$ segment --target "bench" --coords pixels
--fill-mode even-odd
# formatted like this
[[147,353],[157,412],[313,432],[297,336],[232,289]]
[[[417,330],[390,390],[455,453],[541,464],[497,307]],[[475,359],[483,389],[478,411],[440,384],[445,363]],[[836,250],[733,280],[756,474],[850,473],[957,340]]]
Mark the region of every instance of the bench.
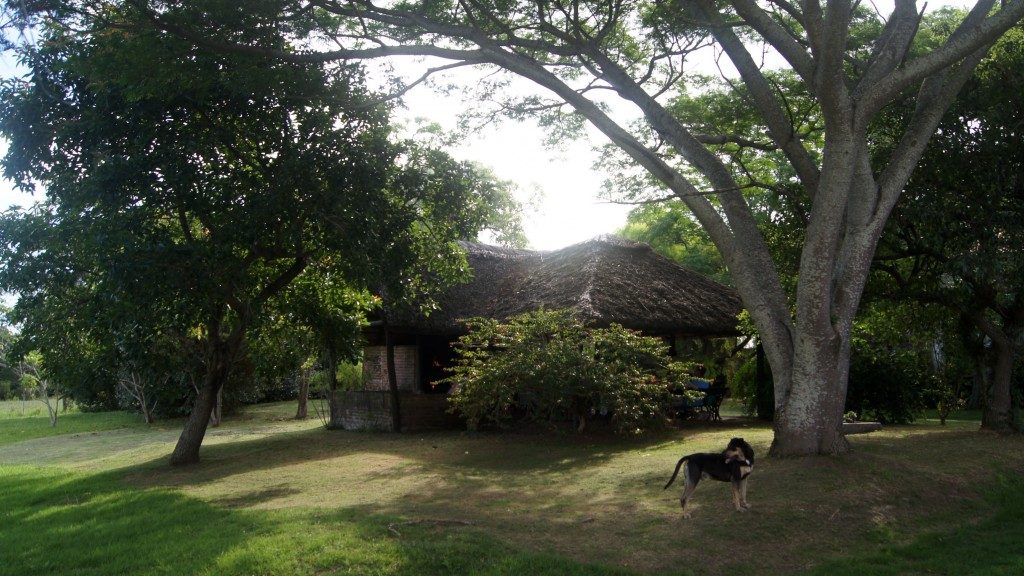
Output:
[[729,389],[723,386],[712,386],[704,391],[704,397],[697,399],[690,399],[682,397],[674,401],[670,406],[677,417],[685,419],[703,419],[711,421],[721,421],[720,407]]

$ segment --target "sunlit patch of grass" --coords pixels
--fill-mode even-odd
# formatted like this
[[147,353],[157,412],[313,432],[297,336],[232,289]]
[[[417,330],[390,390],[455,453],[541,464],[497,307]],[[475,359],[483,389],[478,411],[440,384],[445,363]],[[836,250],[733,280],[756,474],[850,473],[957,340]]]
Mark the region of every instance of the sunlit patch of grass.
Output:
[[73,407],[58,412],[57,425],[51,426],[47,409],[40,401],[0,401],[0,445],[10,444],[30,439],[67,434],[88,433],[106,430],[143,425],[139,417],[125,412],[81,412]]

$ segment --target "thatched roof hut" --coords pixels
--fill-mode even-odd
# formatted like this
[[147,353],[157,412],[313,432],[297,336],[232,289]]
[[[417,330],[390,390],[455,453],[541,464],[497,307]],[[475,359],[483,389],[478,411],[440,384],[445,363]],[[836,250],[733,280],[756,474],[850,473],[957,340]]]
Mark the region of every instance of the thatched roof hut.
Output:
[[742,307],[735,291],[681,266],[655,252],[648,246],[609,235],[554,251],[517,250],[472,243],[463,243],[474,276],[470,282],[452,287],[438,298],[439,309],[426,316],[410,308],[390,309],[363,332],[366,337],[363,360],[365,390],[347,391],[341,401],[332,403],[332,423],[348,429],[427,429],[452,425],[444,395],[446,370],[453,360],[452,340],[466,331],[465,319],[478,317],[502,319],[539,309],[572,309],[590,326],[605,326],[615,323],[675,342],[679,339],[737,335],[737,316]]
[[465,331],[463,320],[474,317],[505,318],[541,308],[552,309],[572,308],[587,325],[606,326],[613,323],[650,333],[696,336],[736,336],[737,315],[743,307],[735,290],[711,280],[660,255],[647,245],[612,236],[603,236],[554,251],[517,250],[474,243],[463,243],[474,276],[470,282],[451,288],[439,298],[439,309],[427,315],[405,311],[390,312],[386,318],[389,328],[433,335],[458,334]]

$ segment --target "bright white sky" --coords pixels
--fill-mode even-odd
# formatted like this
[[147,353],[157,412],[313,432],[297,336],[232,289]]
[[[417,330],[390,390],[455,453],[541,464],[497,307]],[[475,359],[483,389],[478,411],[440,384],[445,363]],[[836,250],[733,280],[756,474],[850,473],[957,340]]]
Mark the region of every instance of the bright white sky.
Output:
[[[532,248],[545,250],[560,248],[601,234],[614,232],[623,226],[630,207],[602,201],[597,197],[605,174],[593,167],[599,154],[594,150],[595,142],[603,144],[602,136],[593,129],[589,139],[567,142],[558,149],[552,150],[544,147],[545,132],[534,123],[505,121],[469,136],[449,152],[459,159],[478,162],[490,168],[499,178],[517,183],[517,196],[524,205],[523,225]],[[463,104],[458,96],[445,97],[435,94],[428,88],[418,88],[405,98],[406,108],[397,115],[411,125],[420,118],[432,121],[449,130],[454,130]]]
[[[525,231],[532,247],[538,249],[554,249],[619,229],[624,225],[630,207],[606,203],[598,197],[604,174],[594,166],[597,156],[592,147],[605,143],[600,136],[585,141],[569,143],[561,152],[543,148],[543,131],[534,124],[507,122],[466,138],[452,153],[458,158],[477,161],[490,167],[500,178],[518,183],[520,200],[535,207],[524,215]],[[439,96],[422,87],[414,90],[407,98],[408,109],[402,113],[407,121],[422,118],[435,122],[448,129],[454,129],[458,112],[464,104],[456,97]],[[12,205],[28,206],[34,201],[31,197],[14,191],[10,182],[0,179],[0,210]],[[0,54],[0,76],[8,76],[13,66],[11,56]],[[951,4],[965,5],[969,0],[932,0],[929,9]],[[892,0],[881,0],[873,3],[886,15],[891,11]],[[0,139],[0,155],[6,151],[7,143]]]

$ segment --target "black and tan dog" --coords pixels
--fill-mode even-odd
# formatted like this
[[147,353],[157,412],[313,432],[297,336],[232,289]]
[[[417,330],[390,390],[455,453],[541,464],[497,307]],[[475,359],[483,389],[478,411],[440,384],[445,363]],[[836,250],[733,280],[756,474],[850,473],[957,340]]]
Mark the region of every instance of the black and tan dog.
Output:
[[681,458],[665,488],[666,489],[673,483],[685,461],[684,481],[685,485],[680,500],[684,518],[691,516],[685,507],[702,477],[732,483],[733,501],[737,511],[743,512],[750,508],[746,500],[747,480],[753,470],[754,452],[751,446],[742,438],[733,438],[722,453],[696,453]]

